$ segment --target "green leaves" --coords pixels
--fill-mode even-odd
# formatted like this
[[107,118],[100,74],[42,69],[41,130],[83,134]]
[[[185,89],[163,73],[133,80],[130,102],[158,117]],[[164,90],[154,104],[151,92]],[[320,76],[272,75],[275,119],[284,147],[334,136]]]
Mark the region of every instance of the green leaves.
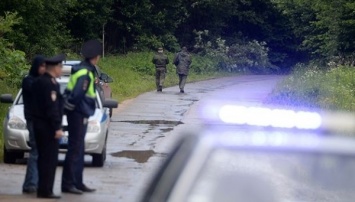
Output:
[[21,75],[23,75],[25,69],[27,68],[25,58],[25,53],[21,51],[13,49],[13,44],[4,38],[4,34],[11,34],[13,31],[13,26],[21,22],[21,18],[18,17],[16,13],[5,12],[5,17],[0,17],[0,65],[1,63],[0,78],[1,80],[5,80],[9,85],[13,87],[19,87],[22,78]]
[[318,58],[328,60],[335,56],[352,54],[355,50],[355,32],[354,28],[355,24],[355,3],[351,0],[340,0],[336,1],[322,0],[307,1],[309,0],[277,0],[278,6],[282,9],[284,14],[290,18],[290,23],[295,34],[301,42],[299,47],[314,55],[313,58]]

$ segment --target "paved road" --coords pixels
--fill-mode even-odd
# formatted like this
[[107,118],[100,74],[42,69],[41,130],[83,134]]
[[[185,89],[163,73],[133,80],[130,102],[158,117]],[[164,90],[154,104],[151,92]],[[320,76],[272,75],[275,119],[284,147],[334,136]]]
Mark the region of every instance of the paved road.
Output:
[[[260,105],[264,99],[271,91],[277,82],[281,80],[282,76],[242,76],[217,79],[187,84],[185,90],[185,94],[178,93],[178,87],[164,88],[163,93],[151,92],[143,94],[121,106],[113,115],[108,142],[108,156],[105,166],[101,168],[86,167],[84,175],[88,186],[97,188],[97,192],[78,196],[63,193],[61,201],[126,201],[130,202],[137,201],[148,182],[152,174],[165,158],[175,141],[185,131],[201,125],[201,114],[199,110],[204,101],[213,99],[238,101],[256,105]],[[45,200],[37,200],[34,195],[24,195],[20,192],[25,170],[24,164],[10,165],[0,164],[0,201],[47,201]],[[55,187],[55,193],[60,193],[60,180],[62,167],[58,166]],[[87,157],[88,162],[92,159]]]

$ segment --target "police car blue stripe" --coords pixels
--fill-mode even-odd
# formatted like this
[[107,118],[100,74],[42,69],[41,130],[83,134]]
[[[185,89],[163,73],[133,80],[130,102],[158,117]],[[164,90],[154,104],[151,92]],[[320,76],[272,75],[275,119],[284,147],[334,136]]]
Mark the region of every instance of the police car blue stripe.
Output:
[[108,117],[106,113],[106,109],[107,110],[106,108],[103,113],[102,119],[101,119],[100,123],[101,123],[105,122]]

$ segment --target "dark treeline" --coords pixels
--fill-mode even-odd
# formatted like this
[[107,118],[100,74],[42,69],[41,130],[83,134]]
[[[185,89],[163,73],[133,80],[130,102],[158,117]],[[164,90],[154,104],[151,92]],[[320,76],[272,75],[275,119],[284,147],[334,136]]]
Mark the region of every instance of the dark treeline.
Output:
[[266,53],[270,64],[283,68],[289,67],[298,62],[305,62],[311,59],[325,62],[334,61],[338,63],[353,63],[355,46],[355,2],[351,0],[242,0],[60,0],[0,0],[0,15],[4,19],[9,12],[16,15],[11,31],[0,30],[0,38],[5,39],[11,43],[11,48],[24,51],[28,58],[38,53],[51,54],[64,50],[69,53],[77,53],[81,42],[91,38],[105,39],[105,53],[124,53],[131,51],[150,50],[162,46],[170,51],[176,51],[183,45],[188,47],[190,51],[197,53],[211,53],[211,49],[218,50],[213,54],[226,53],[226,57],[237,57],[239,49],[245,48],[245,57],[252,58],[256,48],[263,48],[261,53]]

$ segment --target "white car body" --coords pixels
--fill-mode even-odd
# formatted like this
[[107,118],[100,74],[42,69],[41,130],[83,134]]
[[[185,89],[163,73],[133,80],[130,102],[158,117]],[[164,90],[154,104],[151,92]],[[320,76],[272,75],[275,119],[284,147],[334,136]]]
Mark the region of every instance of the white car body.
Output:
[[[24,106],[22,102],[22,90],[20,89],[11,107],[10,107],[4,122],[4,153],[5,163],[12,163],[14,156],[19,158],[23,157],[24,152],[28,152],[30,150],[29,141],[29,134],[26,128],[26,121],[24,117]],[[85,137],[85,153],[93,156],[93,166],[103,166],[106,156],[106,143],[108,135],[110,122],[109,112],[109,108],[104,106],[105,99],[96,91],[97,98],[96,99],[96,107],[95,114],[89,118],[87,133]],[[68,132],[66,131],[64,136],[60,141],[60,152],[67,152]],[[56,80],[61,86],[61,90],[63,91],[69,81],[69,76],[64,76]],[[63,117],[63,127],[67,126],[67,119],[65,114]]]

